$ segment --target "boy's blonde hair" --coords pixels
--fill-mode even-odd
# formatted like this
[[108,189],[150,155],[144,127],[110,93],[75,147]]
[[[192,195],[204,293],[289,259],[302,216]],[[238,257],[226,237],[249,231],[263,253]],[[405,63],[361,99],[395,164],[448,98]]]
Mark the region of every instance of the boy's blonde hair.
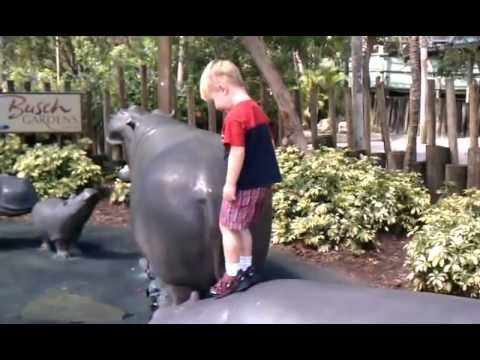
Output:
[[238,68],[235,64],[230,61],[226,60],[213,60],[206,66],[201,76],[200,83],[200,95],[203,100],[208,101],[209,99],[209,93],[213,85],[220,81],[225,80],[232,84],[237,85],[235,86],[245,87],[244,81]]

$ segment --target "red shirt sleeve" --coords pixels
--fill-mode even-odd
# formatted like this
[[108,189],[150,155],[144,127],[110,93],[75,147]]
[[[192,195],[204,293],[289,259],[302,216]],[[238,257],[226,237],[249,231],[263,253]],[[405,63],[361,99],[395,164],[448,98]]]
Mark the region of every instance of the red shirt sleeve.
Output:
[[245,135],[246,131],[245,127],[245,123],[238,118],[233,116],[227,116],[225,119],[224,131],[223,136],[223,142],[232,146],[245,146]]

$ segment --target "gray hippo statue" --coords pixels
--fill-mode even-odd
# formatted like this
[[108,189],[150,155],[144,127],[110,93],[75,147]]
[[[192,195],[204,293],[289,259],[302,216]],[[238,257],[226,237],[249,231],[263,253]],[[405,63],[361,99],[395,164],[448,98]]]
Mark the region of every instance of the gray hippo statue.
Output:
[[[130,200],[132,233],[134,240],[149,263],[152,273],[160,278],[174,304],[179,304],[187,300],[194,289],[202,295],[224,274],[224,261],[218,220],[227,166],[220,135],[193,127],[157,110],[151,113],[142,111],[137,108],[119,111],[109,120],[106,140],[113,145],[123,144],[126,152],[131,184]],[[259,220],[251,229],[254,238],[253,263],[257,269],[262,270],[268,251],[271,232],[272,211],[270,198],[263,210]]]
[[198,294],[193,293],[188,301],[176,306],[158,307],[149,324],[355,324],[390,324],[405,323],[409,324],[480,323],[480,304],[478,300],[430,293],[415,293],[408,290],[397,290],[354,286],[345,284],[325,283],[296,279],[280,279],[261,283],[251,287],[248,291],[236,293],[218,300],[213,298],[200,300]]
[[100,198],[98,191],[92,188],[86,188],[81,193],[65,200],[56,198],[51,198],[40,201],[33,208],[32,213],[33,225],[40,233],[42,237],[42,249],[47,250],[55,244],[56,252],[56,256],[63,258],[69,257],[72,246],[76,245],[85,224],[91,215]]
[[0,175],[0,215],[5,216],[18,216],[30,213],[35,204],[38,202],[38,196],[32,184],[29,180],[9,175]]

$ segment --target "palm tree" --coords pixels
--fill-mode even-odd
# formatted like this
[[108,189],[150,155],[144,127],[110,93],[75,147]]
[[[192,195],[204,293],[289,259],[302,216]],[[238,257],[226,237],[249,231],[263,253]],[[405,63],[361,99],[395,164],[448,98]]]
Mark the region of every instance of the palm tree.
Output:
[[412,77],[412,81],[410,91],[410,102],[409,107],[410,111],[409,118],[410,118],[408,127],[406,151],[404,161],[404,170],[408,171],[412,170],[416,161],[416,145],[418,129],[420,104],[421,84],[421,77],[419,36],[409,36],[409,59]]

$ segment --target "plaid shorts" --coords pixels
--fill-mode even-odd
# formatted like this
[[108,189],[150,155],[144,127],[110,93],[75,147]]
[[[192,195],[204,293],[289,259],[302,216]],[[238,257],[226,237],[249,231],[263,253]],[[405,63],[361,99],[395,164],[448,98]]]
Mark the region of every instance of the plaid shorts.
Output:
[[257,221],[267,197],[271,191],[271,187],[260,187],[262,188],[257,188],[245,190],[237,190],[236,199],[232,202],[224,200],[222,202],[220,213],[220,225],[233,230],[241,230],[248,229],[251,224]]

